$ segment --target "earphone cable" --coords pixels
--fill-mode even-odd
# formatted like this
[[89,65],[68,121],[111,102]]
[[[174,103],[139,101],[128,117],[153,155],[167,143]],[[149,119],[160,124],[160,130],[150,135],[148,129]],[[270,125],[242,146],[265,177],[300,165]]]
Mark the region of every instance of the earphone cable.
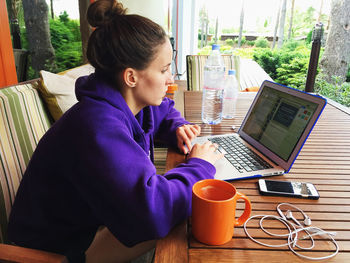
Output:
[[[296,224],[289,222],[280,209],[280,205],[288,205],[294,208],[300,212],[304,215],[304,224],[311,224],[311,219],[299,208],[291,204],[286,203],[282,203],[277,206],[277,210],[281,217],[273,215],[256,215],[252,216],[244,223],[243,227],[246,234],[251,240],[261,245],[269,247],[279,247],[288,246],[291,251],[296,255],[305,259],[314,260],[321,260],[328,259],[335,256],[339,251],[339,247],[336,241],[333,237],[336,233],[334,232],[329,232],[325,231],[320,228],[311,226],[307,226],[305,227],[290,214],[290,219],[299,224]],[[312,257],[306,256],[294,250],[294,246],[302,250],[307,250],[309,251],[313,249],[315,245],[315,242],[313,238],[316,235],[327,235],[335,247],[334,253],[327,256],[321,257]],[[247,229],[247,224],[250,220],[255,218],[260,218],[259,225],[262,231],[271,236],[280,237],[287,237],[287,243],[277,245],[267,244],[257,240],[250,235]],[[288,231],[288,234],[278,234],[272,233],[263,227],[263,221],[266,219],[275,219],[284,224]],[[311,246],[306,248],[298,245],[298,240],[304,240],[309,238],[312,243]],[[303,237],[298,239],[298,234],[302,231],[308,234]]]

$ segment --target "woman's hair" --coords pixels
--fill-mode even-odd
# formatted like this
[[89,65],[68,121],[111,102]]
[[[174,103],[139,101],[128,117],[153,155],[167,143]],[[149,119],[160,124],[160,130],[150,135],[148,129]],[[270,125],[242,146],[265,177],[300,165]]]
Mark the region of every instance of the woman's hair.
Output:
[[145,69],[154,58],[159,46],[165,43],[166,39],[166,34],[162,27],[149,19],[138,15],[127,15],[123,5],[115,0],[97,0],[89,6],[87,13],[87,19],[90,25],[95,28],[88,41],[87,57],[91,65],[95,67],[96,74],[102,75],[114,83],[117,79],[118,73],[129,67],[140,70]]

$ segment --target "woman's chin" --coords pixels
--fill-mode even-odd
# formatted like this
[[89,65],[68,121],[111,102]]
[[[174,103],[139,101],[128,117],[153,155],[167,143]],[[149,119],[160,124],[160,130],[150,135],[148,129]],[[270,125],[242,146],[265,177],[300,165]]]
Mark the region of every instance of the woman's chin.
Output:
[[151,104],[150,106],[159,106],[162,102],[164,98],[164,97],[158,100],[158,101]]

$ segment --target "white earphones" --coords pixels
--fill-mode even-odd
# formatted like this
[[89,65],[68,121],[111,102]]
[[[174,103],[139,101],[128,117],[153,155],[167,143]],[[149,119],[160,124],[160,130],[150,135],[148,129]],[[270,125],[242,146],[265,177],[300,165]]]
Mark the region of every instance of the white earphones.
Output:
[[[316,227],[311,227],[311,221],[310,217],[305,214],[304,211],[294,205],[287,203],[281,203],[275,208],[280,216],[280,217],[272,215],[256,215],[249,218],[244,224],[244,230],[248,237],[253,241],[261,245],[269,247],[281,247],[287,245],[292,252],[298,256],[306,259],[313,260],[319,260],[328,259],[336,255],[339,251],[339,247],[333,236],[335,236],[337,232],[328,232]],[[333,254],[326,256],[317,258],[306,256],[294,250],[294,247],[304,250],[313,250],[315,243],[313,237],[316,235],[327,235],[335,246],[335,251]],[[255,239],[248,233],[247,228],[247,224],[251,219],[260,217],[259,225],[262,230],[267,234],[271,236],[283,237],[287,237],[287,243],[278,245],[274,245],[263,243]],[[263,221],[268,218],[277,220],[284,224],[288,230],[289,233],[285,234],[275,234],[268,231],[263,227]],[[294,217],[291,210],[287,210],[285,215],[281,210],[280,206],[288,206],[293,208],[303,214],[304,218],[303,222],[304,226]],[[298,243],[299,240],[303,240],[305,239],[310,239],[312,243],[310,247],[301,247]],[[298,233],[302,231],[308,234],[303,237],[298,238]],[[295,223],[291,223],[289,220],[293,221]]]
[[297,207],[291,204],[287,203],[281,203],[276,207],[277,211],[281,218],[282,218],[285,220],[289,219],[293,221],[298,225],[301,226],[299,221],[296,220],[292,214],[291,210],[287,210],[286,215],[284,215],[280,207],[283,206],[288,206],[293,208],[297,210],[304,216],[304,220],[303,222],[305,226],[310,226],[312,223],[310,217],[304,213],[304,211]]

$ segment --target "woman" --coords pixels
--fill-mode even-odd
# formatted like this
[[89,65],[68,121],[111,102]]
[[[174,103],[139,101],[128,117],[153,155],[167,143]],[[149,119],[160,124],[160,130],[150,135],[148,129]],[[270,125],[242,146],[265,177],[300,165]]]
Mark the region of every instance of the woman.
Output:
[[[71,262],[84,262],[86,254],[86,262],[120,262],[132,259],[152,248],[156,239],[165,236],[174,226],[187,218],[191,211],[191,188],[196,181],[213,177],[215,173],[214,163],[223,156],[215,153],[215,147],[210,143],[191,147],[191,140],[200,134],[200,128],[185,121],[173,107],[174,102],[164,97],[167,87],[172,81],[171,70],[172,50],[171,45],[163,29],[149,19],[135,15],[126,15],[122,5],[112,0],[98,0],[88,8],[88,21],[95,29],[89,40],[87,54],[89,61],[95,68],[95,73],[78,79],[76,83],[76,95],[79,102],[63,115],[42,138],[28,166],[18,191],[10,217],[8,233],[10,239],[17,245],[50,251],[66,255]],[[187,154],[185,144],[190,151],[187,162],[169,171],[163,176],[157,174],[153,163],[153,139],[163,140]]]

